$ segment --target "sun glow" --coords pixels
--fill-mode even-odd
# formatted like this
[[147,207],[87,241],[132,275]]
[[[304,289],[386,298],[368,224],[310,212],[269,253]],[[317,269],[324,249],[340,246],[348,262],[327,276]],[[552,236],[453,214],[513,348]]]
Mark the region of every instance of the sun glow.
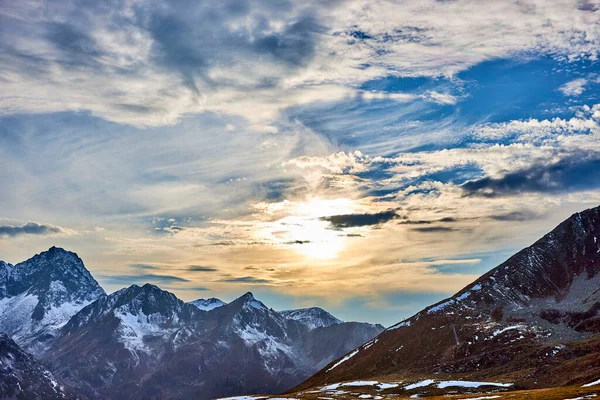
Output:
[[321,218],[333,215],[348,214],[355,212],[357,206],[352,200],[344,198],[327,200],[314,198],[302,203],[286,202],[279,203],[272,208],[279,212],[284,210],[287,215],[269,224],[262,231],[261,235],[280,245],[292,248],[307,258],[324,260],[337,258],[347,241],[347,237],[330,227],[330,223]]

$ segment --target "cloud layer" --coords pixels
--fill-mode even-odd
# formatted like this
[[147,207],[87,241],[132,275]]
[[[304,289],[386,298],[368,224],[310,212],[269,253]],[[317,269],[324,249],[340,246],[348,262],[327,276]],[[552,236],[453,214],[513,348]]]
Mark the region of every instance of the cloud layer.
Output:
[[0,180],[2,184],[0,252],[15,263],[54,244],[77,251],[110,292],[130,283],[154,282],[190,300],[201,293],[230,299],[249,289],[286,308],[318,304],[335,309],[343,319],[369,318],[374,322],[394,323],[424,303],[449,295],[536,238],[572,212],[600,203],[598,167],[600,162],[599,8],[588,1],[357,1],[227,0],[220,2],[142,0],[99,3],[78,0],[41,2],[33,0],[0,3]]
[[[289,108],[319,101],[333,101],[358,96],[365,99],[395,98],[405,101],[404,95],[356,91],[356,87],[369,80],[390,75],[448,77],[484,61],[521,54],[545,54],[565,60],[597,59],[600,46],[600,29],[597,23],[597,8],[570,1],[480,3],[473,0],[446,2],[333,1],[317,2],[229,0],[216,5],[187,1],[167,2],[158,0],[118,1],[106,7],[76,0],[45,5],[36,1],[2,4],[0,11],[3,34],[0,41],[3,89],[1,108],[3,114],[86,110],[108,120],[141,126],[152,126],[175,123],[185,115],[208,111],[242,116],[258,127],[275,126],[277,118]],[[423,90],[421,97],[443,104],[456,104],[456,98],[450,94]],[[574,80],[564,91],[575,94],[583,88]]]

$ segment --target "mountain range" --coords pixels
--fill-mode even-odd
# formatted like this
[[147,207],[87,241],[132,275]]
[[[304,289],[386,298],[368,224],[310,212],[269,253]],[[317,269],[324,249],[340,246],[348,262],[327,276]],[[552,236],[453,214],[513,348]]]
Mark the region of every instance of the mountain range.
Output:
[[436,396],[463,396],[478,393],[478,398],[593,398],[600,380],[600,207],[576,213],[534,244],[527,247],[455,294],[384,330],[382,326],[341,321],[321,308],[274,311],[248,293],[227,304],[219,299],[200,299],[187,303],[154,285],[132,286],[106,295],[75,254],[55,247],[17,265],[0,263],[0,325],[7,335],[0,335],[0,396],[32,398],[147,399],[199,399],[260,393],[259,397],[242,396],[237,399],[274,398],[271,394],[285,392],[288,399],[373,399]]
[[72,393],[92,399],[142,399],[185,398],[205,399],[258,391],[266,393],[281,392],[303,381],[328,363],[383,331],[383,326],[364,323],[342,322],[324,310],[315,308],[275,312],[248,293],[228,304],[218,299],[200,299],[187,303],[154,285],[132,286],[107,295],[85,267],[76,254],[56,247],[52,248],[16,265],[0,262],[0,330],[7,334],[1,338],[12,351],[33,366],[40,360],[47,370],[39,370],[26,365],[13,365],[11,357],[0,359],[0,367],[5,364],[14,369],[0,369],[0,381],[11,382],[9,377],[20,376],[18,382],[35,381],[41,398],[49,398],[47,381],[58,382],[54,387],[67,387],[66,391],[52,392],[59,396]]

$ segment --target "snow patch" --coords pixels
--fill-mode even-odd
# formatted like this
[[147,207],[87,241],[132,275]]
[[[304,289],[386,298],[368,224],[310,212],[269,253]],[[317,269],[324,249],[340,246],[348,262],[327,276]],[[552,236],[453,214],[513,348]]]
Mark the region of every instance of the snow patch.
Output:
[[398,387],[401,382],[397,383],[391,383],[387,382],[389,383],[382,383],[378,384],[378,389],[380,390],[384,390]]
[[332,370],[351,358],[358,354],[359,350],[357,349],[351,353],[347,355],[339,361],[333,365],[333,366],[326,370],[326,372],[328,372]]
[[588,387],[598,385],[600,384],[600,379],[597,380],[583,385],[581,386],[584,387]]
[[199,309],[205,311],[209,311],[222,306],[226,304],[226,303],[218,299],[214,298],[209,298],[211,299],[198,299],[190,302],[189,304],[193,305]]
[[117,309],[114,315],[121,320],[119,328],[119,340],[128,350],[135,351],[149,352],[150,350],[144,342],[144,337],[151,336],[165,337],[170,335],[176,330],[173,328],[167,328],[163,326],[169,321],[166,317],[159,313],[155,313],[147,315],[141,312],[137,314],[133,314],[128,311]]
[[435,381],[431,379],[426,379],[428,380],[424,380],[411,384],[410,384],[404,387],[405,390],[411,390],[416,388],[425,387],[435,383]]
[[507,387],[513,386],[513,383],[502,383],[488,382],[466,381],[442,381],[437,384],[437,387],[441,389],[449,387],[477,388],[481,386]]
[[411,326],[411,322],[410,320],[406,320],[399,323],[388,328],[387,331],[389,331],[397,329],[403,327],[407,327]]
[[472,293],[481,289],[482,288],[480,284],[475,284],[472,288],[456,298],[452,298],[448,300],[430,308],[427,310],[427,314],[436,313],[434,312],[440,311],[451,305],[456,304],[464,300],[469,297]]

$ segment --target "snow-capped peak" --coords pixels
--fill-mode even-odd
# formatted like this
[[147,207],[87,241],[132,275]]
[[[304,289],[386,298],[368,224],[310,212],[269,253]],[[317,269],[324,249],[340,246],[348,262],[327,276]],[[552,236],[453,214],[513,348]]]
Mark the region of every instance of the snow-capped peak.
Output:
[[318,307],[290,310],[286,310],[279,312],[287,319],[294,320],[300,322],[311,330],[321,327],[325,327],[337,324],[343,323],[343,322],[328,312]]
[[192,301],[188,303],[192,305],[193,305],[199,309],[205,311],[209,311],[222,306],[226,304],[226,303],[217,298],[201,299],[203,298]]
[[261,302],[255,298],[251,292],[247,292],[242,296],[235,301],[240,301],[243,303],[245,310],[248,306],[249,307],[260,310],[267,310],[268,308]]
[[43,352],[47,343],[73,315],[105,293],[76,254],[57,247],[52,248],[14,266],[6,263],[0,263],[0,325],[3,331],[10,334],[17,342],[33,353]]

